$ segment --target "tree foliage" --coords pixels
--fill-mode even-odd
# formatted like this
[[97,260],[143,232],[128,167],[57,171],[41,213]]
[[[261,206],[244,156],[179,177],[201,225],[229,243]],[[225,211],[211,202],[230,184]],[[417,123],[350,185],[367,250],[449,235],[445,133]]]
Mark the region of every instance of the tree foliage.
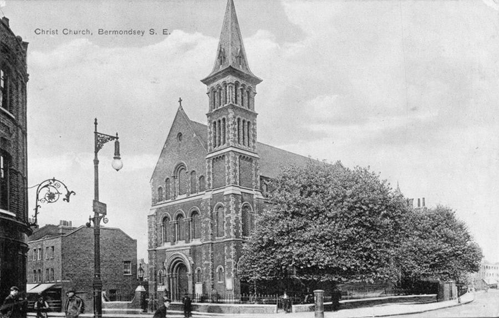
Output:
[[258,217],[256,229],[244,247],[244,255],[239,267],[239,273],[244,280],[272,280],[293,277],[303,280],[324,281],[369,281],[395,277],[394,254],[400,244],[406,208],[405,202],[401,196],[395,194],[386,182],[381,180],[378,175],[365,168],[348,169],[339,162],[334,165],[312,161],[305,167],[288,167],[272,184],[273,191],[270,196],[271,205]]
[[405,230],[406,236],[401,245],[398,254],[397,261],[405,277],[413,279],[430,278],[444,280],[459,280],[465,273],[478,271],[482,257],[481,249],[473,240],[464,222],[457,219],[454,211],[447,207],[438,206],[434,209],[413,210],[408,213]]

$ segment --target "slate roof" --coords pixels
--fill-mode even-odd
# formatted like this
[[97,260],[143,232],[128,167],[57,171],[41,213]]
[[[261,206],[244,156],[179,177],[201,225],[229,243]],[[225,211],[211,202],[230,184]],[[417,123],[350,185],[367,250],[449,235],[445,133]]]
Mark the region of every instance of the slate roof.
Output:
[[[276,178],[284,166],[293,165],[303,166],[312,159],[298,154],[297,154],[272,146],[257,141],[257,152],[260,158],[259,165],[260,175],[265,177]],[[207,125],[197,122],[191,120],[191,126],[194,130],[196,134],[204,142],[205,146],[207,142]]]

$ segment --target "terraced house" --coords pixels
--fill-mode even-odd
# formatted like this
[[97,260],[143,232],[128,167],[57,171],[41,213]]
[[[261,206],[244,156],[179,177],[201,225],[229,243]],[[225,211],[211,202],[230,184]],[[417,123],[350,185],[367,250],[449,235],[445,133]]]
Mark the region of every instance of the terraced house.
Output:
[[158,297],[168,293],[174,300],[180,300],[185,293],[206,296],[248,293],[248,286],[237,278],[237,265],[241,255],[242,243],[254,228],[255,216],[264,209],[267,182],[278,174],[280,167],[287,164],[303,164],[310,159],[258,142],[257,137],[256,86],[263,81],[251,72],[246,55],[233,1],[228,1],[213,70],[202,82],[207,86],[207,125],[189,119],[179,99],[180,104],[151,179],[152,204],[148,218],[149,278],[149,293]]

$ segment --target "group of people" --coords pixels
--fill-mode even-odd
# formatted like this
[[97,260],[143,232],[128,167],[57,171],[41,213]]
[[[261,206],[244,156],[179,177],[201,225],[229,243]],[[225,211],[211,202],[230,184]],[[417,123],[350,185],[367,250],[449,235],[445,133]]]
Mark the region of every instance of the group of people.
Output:
[[[20,318],[25,317],[26,306],[27,300],[22,298],[17,286],[12,286],[10,289],[10,293],[5,299],[0,309],[1,318]],[[75,291],[71,289],[67,293],[67,299],[64,307],[65,311],[65,318],[77,318],[80,314],[84,313],[85,307],[84,301],[76,295]],[[41,293],[32,307],[35,309],[37,318],[47,318],[50,308],[48,303]]]
[[[171,302],[170,298],[168,296],[164,296],[163,299],[163,305],[158,308],[155,312],[153,318],[166,318],[167,316],[167,310],[170,306]],[[192,316],[192,301],[190,297],[186,294],[182,299],[184,315],[185,318],[188,318]]]

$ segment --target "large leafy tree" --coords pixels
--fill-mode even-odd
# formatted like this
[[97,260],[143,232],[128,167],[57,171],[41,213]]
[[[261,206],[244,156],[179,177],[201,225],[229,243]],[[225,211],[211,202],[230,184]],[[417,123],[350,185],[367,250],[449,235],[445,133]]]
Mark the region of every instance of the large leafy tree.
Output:
[[403,197],[394,193],[388,184],[368,169],[359,167],[352,169],[344,167],[341,163],[331,164],[312,161],[304,167],[291,166],[285,169],[277,179],[272,182],[273,191],[269,198],[272,203],[258,218],[256,230],[244,246],[244,254],[239,267],[239,273],[244,280],[254,281],[296,278],[302,281],[370,281],[395,277],[396,267],[393,262],[397,247],[401,244],[403,224],[407,208]]
[[398,253],[397,260],[404,277],[408,278],[412,281],[426,278],[444,280],[460,280],[467,273],[478,271],[482,257],[482,252],[479,246],[475,243],[464,222],[459,220],[452,209],[444,206],[438,206],[433,209],[414,209],[407,216],[405,232],[406,236],[401,245]]

